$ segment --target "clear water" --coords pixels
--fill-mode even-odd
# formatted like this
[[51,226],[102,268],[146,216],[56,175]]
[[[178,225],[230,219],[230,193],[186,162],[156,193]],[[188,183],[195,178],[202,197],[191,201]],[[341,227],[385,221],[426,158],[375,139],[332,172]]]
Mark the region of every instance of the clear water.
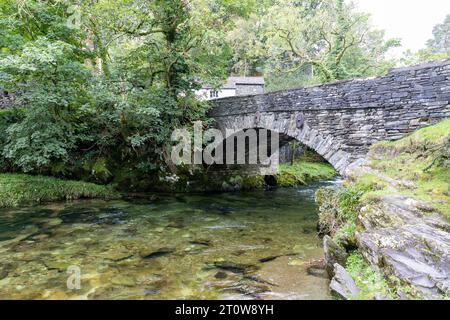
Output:
[[[329,299],[328,280],[319,265],[323,252],[316,232],[317,214],[313,194],[323,183],[307,187],[246,193],[205,195],[152,196],[124,201],[82,201],[0,211],[0,299]],[[75,290],[67,288],[69,267],[79,267],[81,289]]]

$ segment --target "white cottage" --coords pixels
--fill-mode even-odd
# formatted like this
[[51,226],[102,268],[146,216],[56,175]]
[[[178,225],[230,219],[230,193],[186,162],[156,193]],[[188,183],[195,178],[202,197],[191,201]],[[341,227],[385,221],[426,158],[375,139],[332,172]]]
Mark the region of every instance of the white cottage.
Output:
[[203,99],[208,100],[235,96],[239,96],[261,94],[265,92],[265,82],[263,77],[229,77],[224,85],[219,89],[215,89],[210,86],[206,85],[195,93]]

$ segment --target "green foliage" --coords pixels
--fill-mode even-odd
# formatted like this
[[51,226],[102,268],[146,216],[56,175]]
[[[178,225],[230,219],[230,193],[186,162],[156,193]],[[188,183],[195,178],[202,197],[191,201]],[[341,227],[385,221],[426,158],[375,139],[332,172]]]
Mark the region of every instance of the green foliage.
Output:
[[445,19],[443,23],[436,25],[433,29],[433,38],[427,41],[425,48],[420,50],[417,52],[413,52],[409,50],[405,53],[403,59],[402,57],[402,62],[407,65],[412,65],[430,61],[450,58],[450,14],[448,14]]
[[[3,29],[0,56],[0,85],[10,91],[17,91],[20,98],[14,102],[25,111],[22,117],[0,124],[3,133],[1,143],[2,162],[10,164],[9,170],[49,174],[74,178],[82,178],[99,182],[108,182],[125,172],[134,171],[145,179],[165,169],[166,148],[173,129],[206,118],[207,105],[197,100],[193,92],[203,80],[215,82],[224,77],[227,51],[221,39],[221,32],[208,32],[217,22],[207,15],[202,15],[202,10],[210,10],[203,1],[195,1],[190,4],[180,0],[134,1],[101,1],[79,3],[75,1],[8,0],[0,3],[0,24],[8,27]],[[224,1],[219,10],[223,14],[222,6],[235,6],[236,13],[243,14],[246,9],[236,2]],[[77,25],[70,23],[74,15],[80,18]]]
[[[20,109],[13,108],[9,109],[0,110],[0,150],[2,150],[6,144],[7,140],[7,131],[10,126],[15,123],[22,120],[24,111]],[[4,172],[11,168],[11,165],[4,157],[0,157],[0,172]]]
[[319,233],[323,235],[334,235],[339,225],[338,226],[339,209],[337,197],[337,190],[333,188],[328,187],[326,188],[320,188],[316,191],[315,196],[315,201],[318,206],[319,214],[319,226],[320,228]]
[[306,66],[298,70],[286,73],[274,72],[269,72],[265,79],[266,81],[266,91],[270,92],[282,90],[294,89],[305,85],[306,84],[311,85],[320,83],[320,80],[312,78],[311,73],[312,69],[311,66]]
[[[36,40],[40,37],[45,37],[51,41],[63,41],[76,47],[81,49],[80,45],[83,38],[82,33],[68,25],[67,21],[71,14],[69,9],[76,1],[58,1],[22,0],[2,0],[0,4],[0,53],[9,54],[19,53],[27,42]],[[78,55],[86,55],[80,49]]]
[[433,29],[433,38],[427,42],[427,47],[432,49],[434,53],[446,53],[450,56],[450,14],[448,14],[444,20],[444,22],[436,25]]
[[347,260],[346,269],[355,281],[360,291],[359,295],[354,299],[359,300],[372,300],[379,296],[385,299],[398,299],[399,296],[405,296],[409,299],[423,299],[422,294],[408,284],[405,283],[395,276],[392,275],[386,276],[378,270],[374,268],[366,261],[361,253],[357,251],[352,252]]
[[361,290],[359,295],[354,299],[361,300],[373,300],[376,295],[381,295],[386,298],[394,300],[395,296],[384,277],[380,272],[375,270],[367,263],[362,255],[357,252],[353,252],[347,260],[346,269],[355,281],[359,289]]
[[26,83],[28,87],[22,87],[23,93],[17,103],[25,107],[24,118],[10,126],[6,131],[7,138],[3,151],[4,158],[11,160],[13,164],[25,172],[46,170],[53,161],[68,161],[70,151],[74,149],[79,136],[79,127],[77,123],[79,116],[78,110],[86,101],[86,92],[85,83],[90,75],[74,54],[74,47],[61,41],[51,42],[42,37],[25,45],[21,53],[0,60],[0,72],[7,75],[5,83],[10,87],[16,86],[20,83]]
[[38,176],[32,176],[20,174],[0,174],[0,207],[14,207],[19,205],[34,204],[45,202],[63,200],[72,200],[84,198],[109,198],[118,197],[118,195],[111,187],[101,186],[90,183],[62,180],[50,177]]
[[337,243],[347,247],[355,246],[356,242],[355,236],[357,229],[357,221],[360,211],[362,197],[367,193],[373,190],[374,186],[371,184],[355,184],[337,190],[329,187],[319,189],[316,193],[315,197],[319,210],[319,225],[321,234],[328,234],[332,236]]
[[92,161],[85,161],[83,168],[86,172],[90,172],[91,176],[93,177],[100,182],[108,181],[108,178],[110,178],[112,174],[110,170],[108,169],[107,164],[107,160],[104,158],[95,158],[97,159],[92,159]]

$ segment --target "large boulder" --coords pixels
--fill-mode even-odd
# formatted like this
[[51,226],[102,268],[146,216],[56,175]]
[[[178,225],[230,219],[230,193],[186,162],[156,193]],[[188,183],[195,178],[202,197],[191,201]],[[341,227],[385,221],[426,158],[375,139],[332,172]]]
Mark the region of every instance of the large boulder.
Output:
[[330,284],[330,288],[332,293],[338,297],[342,299],[348,300],[356,298],[359,294],[361,290],[357,287],[356,283],[348,272],[340,265],[336,263],[334,266],[334,276]]
[[323,240],[324,251],[325,255],[326,267],[327,272],[331,279],[334,275],[334,267],[336,263],[341,265],[345,265],[348,258],[348,255],[345,249],[340,246],[329,236],[325,236]]

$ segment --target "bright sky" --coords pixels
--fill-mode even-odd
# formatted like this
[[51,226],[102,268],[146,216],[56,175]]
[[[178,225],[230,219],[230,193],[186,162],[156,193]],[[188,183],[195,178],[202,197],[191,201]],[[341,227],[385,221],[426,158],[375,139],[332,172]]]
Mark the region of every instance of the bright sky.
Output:
[[435,25],[443,22],[446,15],[450,13],[450,0],[352,0],[361,11],[372,14],[372,22],[374,26],[385,30],[387,38],[401,38],[403,47],[396,53],[400,53],[409,49],[416,51],[424,47],[426,41],[432,37],[432,30]]

